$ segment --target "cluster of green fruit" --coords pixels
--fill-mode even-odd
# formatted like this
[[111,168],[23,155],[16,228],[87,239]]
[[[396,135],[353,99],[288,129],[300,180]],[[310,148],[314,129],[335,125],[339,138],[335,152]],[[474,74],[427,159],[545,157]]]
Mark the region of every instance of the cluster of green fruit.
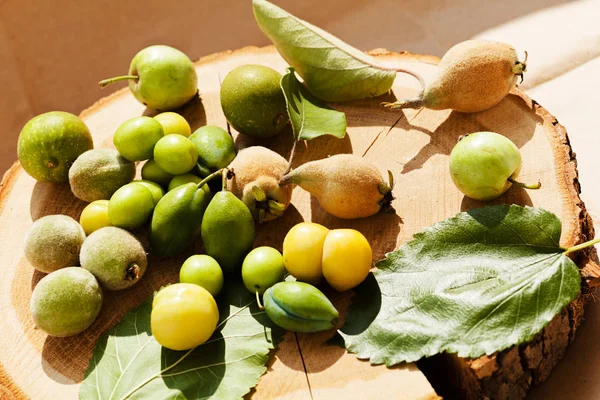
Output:
[[[115,149],[94,149],[88,129],[78,117],[65,112],[51,112],[34,117],[24,128],[19,139],[19,157],[26,171],[39,180],[55,182],[68,181],[74,196],[89,203],[82,211],[79,222],[61,215],[43,217],[33,224],[26,239],[26,256],[34,267],[49,274],[35,288],[30,309],[38,327],[55,336],[73,335],[87,328],[97,316],[102,302],[102,290],[120,290],[134,285],[145,273],[147,261],[142,244],[127,230],[135,230],[149,223],[151,253],[160,257],[170,257],[182,252],[200,236],[207,254],[191,256],[180,268],[180,283],[161,290],[154,300],[152,329],[157,340],[167,347],[177,349],[198,344],[209,338],[219,319],[215,299],[227,279],[241,276],[247,289],[259,296],[264,294],[265,310],[276,324],[290,330],[313,331],[331,328],[339,315],[325,295],[314,286],[324,278],[334,288],[341,291],[350,289],[364,280],[372,264],[371,248],[365,237],[355,230],[330,230],[317,224],[299,224],[285,238],[283,255],[273,248],[263,247],[252,250],[255,234],[255,223],[281,216],[290,202],[293,184],[303,186],[317,197],[328,211],[345,218],[354,218],[375,214],[390,197],[391,188],[384,183],[378,170],[358,157],[346,155],[309,163],[289,173],[289,162],[275,152],[260,146],[247,148],[237,153],[232,137],[220,127],[204,126],[192,133],[188,122],[177,113],[164,112],[154,117],[134,117],[120,125],[112,138]],[[269,137],[280,132],[288,121],[284,98],[279,84],[280,74],[267,67],[249,65],[236,68],[224,79],[221,96],[223,110],[229,122],[240,131],[255,136]],[[130,71],[137,71],[132,91],[136,97],[151,96],[147,83],[153,79],[146,74],[157,70],[141,68],[137,54]],[[348,196],[348,189],[364,187],[366,182],[373,196],[361,196],[362,202],[340,201],[339,196]],[[75,304],[83,304],[81,313],[70,312],[69,321],[61,316]],[[142,179],[133,181],[137,162],[146,161],[141,170]],[[308,282],[282,282],[286,270],[299,280]],[[194,310],[201,316],[195,326],[187,313]],[[209,180],[222,177],[222,184],[209,188]],[[141,101],[157,106],[144,97]],[[83,268],[73,268],[79,261]]]
[[[275,248],[264,246],[253,249],[244,258],[241,269],[241,277],[246,288],[256,295],[258,304],[275,324],[287,330],[299,332],[315,332],[334,328],[340,314],[324,293],[315,286],[325,279],[331,287],[339,291],[349,290],[362,282],[367,276],[372,264],[372,250],[367,240],[360,232],[350,229],[330,230],[320,224],[303,222],[296,225],[286,235],[283,245],[283,255]],[[154,338],[163,346],[175,350],[187,350],[202,344],[212,336],[219,319],[219,312],[215,298],[222,289],[224,281],[223,269],[215,259],[208,255],[193,255],[184,262],[180,270],[180,283],[170,285],[160,290],[152,302],[151,327]],[[297,280],[284,282],[286,271]],[[260,299],[263,295],[263,306]]]

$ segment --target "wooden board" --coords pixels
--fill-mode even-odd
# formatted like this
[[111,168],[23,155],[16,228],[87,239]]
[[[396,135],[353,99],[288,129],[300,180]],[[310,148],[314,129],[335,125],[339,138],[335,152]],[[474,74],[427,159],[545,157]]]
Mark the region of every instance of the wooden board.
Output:
[[[280,248],[288,228],[301,221],[315,221],[330,228],[349,227],[360,230],[371,241],[375,261],[397,247],[423,228],[457,213],[484,204],[466,198],[454,187],[447,170],[448,155],[459,135],[482,130],[496,131],[511,138],[520,148],[524,161],[520,178],[526,181],[540,179],[544,185],[541,190],[528,192],[514,188],[492,203],[513,203],[543,207],[557,214],[563,222],[562,245],[571,246],[593,236],[591,222],[579,198],[576,165],[563,128],[539,106],[517,91],[491,110],[469,115],[445,111],[385,111],[378,103],[416,94],[418,83],[410,76],[398,75],[391,94],[372,100],[366,100],[334,105],[348,116],[348,134],[345,139],[319,138],[299,146],[293,165],[339,153],[361,154],[384,171],[390,169],[396,177],[395,202],[396,214],[384,214],[360,220],[340,220],[325,213],[316,201],[298,187],[294,191],[292,204],[283,217],[259,226],[255,245],[267,244]],[[72,196],[68,186],[37,183],[15,164],[4,178],[0,192],[0,261],[0,319],[4,327],[0,339],[0,394],[18,398],[55,399],[77,398],[78,388],[96,340],[103,331],[116,323],[128,309],[140,303],[163,284],[177,281],[179,265],[200,246],[168,261],[160,261],[150,255],[147,275],[135,286],[122,292],[108,293],[99,318],[90,329],[72,338],[50,338],[35,328],[27,311],[31,290],[43,275],[33,270],[23,257],[23,238],[31,222],[44,215],[62,213],[77,218],[85,204]],[[252,398],[318,399],[341,398],[382,398],[431,399],[438,397],[422,373],[412,364],[395,367],[371,366],[338,348],[323,343],[331,336],[330,332],[314,335],[286,335],[258,386],[251,394]],[[235,66],[252,63],[268,65],[284,73],[286,65],[272,47],[243,49],[209,56],[197,62],[200,97],[179,110],[195,129],[206,124],[227,126],[218,101],[220,81]],[[94,135],[95,147],[112,147],[112,134],[123,121],[142,114],[154,114],[136,101],[127,90],[122,90],[100,101],[81,114]],[[382,62],[413,68],[430,77],[437,61],[434,57],[381,52],[377,54]],[[258,142],[233,132],[239,148],[261,143],[288,157],[292,144],[291,131],[286,131],[271,142]],[[598,283],[598,265],[588,259],[590,252],[577,254],[576,262],[581,266],[585,289]],[[472,393],[484,391],[478,372],[483,360],[458,360],[452,368],[465,375],[475,374]],[[566,320],[569,338],[574,334],[581,311],[580,301]],[[334,296],[334,302],[344,312],[351,298],[348,293]],[[553,339],[548,339],[545,351],[554,356]],[[492,380],[498,369],[488,368]],[[143,229],[139,236],[147,244]]]

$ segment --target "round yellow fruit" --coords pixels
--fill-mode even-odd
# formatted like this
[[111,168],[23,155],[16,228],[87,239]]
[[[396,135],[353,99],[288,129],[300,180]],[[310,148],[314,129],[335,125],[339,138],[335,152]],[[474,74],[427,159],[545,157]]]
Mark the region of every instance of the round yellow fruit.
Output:
[[286,270],[297,279],[314,285],[318,284],[322,279],[321,259],[323,254],[323,247],[325,239],[329,232],[329,229],[319,224],[314,223],[302,222],[291,228],[284,239],[283,246],[283,257]]
[[151,315],[151,326],[152,334],[159,344],[173,350],[184,350],[191,349],[207,341],[215,331],[219,318],[219,313],[217,305],[211,294],[205,289],[197,285],[189,283],[177,283],[164,288],[154,297]]
[[87,205],[83,210],[80,216],[80,223],[86,235],[89,235],[93,232],[99,229],[107,226],[111,226],[108,216],[108,206],[109,200],[96,200]]
[[188,137],[191,135],[191,128],[189,124],[185,118],[179,114],[172,112],[164,112],[155,116],[154,119],[161,123],[165,135],[172,134],[179,134]]
[[329,232],[325,239],[323,246],[322,261],[322,272],[324,277],[328,284],[338,291],[345,291],[353,288],[363,282],[367,276],[372,264],[372,249],[367,239],[358,231],[351,229],[337,229]]

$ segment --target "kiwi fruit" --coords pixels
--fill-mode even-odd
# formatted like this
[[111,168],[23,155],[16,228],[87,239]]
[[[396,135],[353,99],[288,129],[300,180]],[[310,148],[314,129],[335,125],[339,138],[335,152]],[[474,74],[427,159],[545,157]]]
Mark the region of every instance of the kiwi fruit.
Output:
[[49,274],[38,282],[33,291],[30,302],[30,312],[38,328],[52,336],[63,337],[77,334],[88,328],[95,320],[101,309],[103,297],[102,291],[95,277],[85,269],[78,267],[67,267]]
[[132,181],[135,175],[135,164],[122,157],[117,150],[109,149],[94,149],[85,152],[78,157],[69,170],[69,181],[72,192],[78,198],[87,202],[91,202],[96,200],[109,199],[116,190],[122,186]]
[[393,177],[388,170],[389,183],[385,182],[378,168],[361,157],[350,154],[338,154],[328,158],[305,163],[282,177],[280,184],[285,185],[296,184],[316,197],[323,208],[329,213],[339,218],[352,219],[371,216],[381,211],[392,212],[391,202],[394,198],[392,194]]
[[86,236],[84,231],[77,221],[70,217],[65,215],[49,215],[36,220],[31,226],[26,234],[24,248],[25,257],[33,267],[41,272],[48,273],[55,271],[62,268],[78,265],[79,261],[79,253]]
[[124,229],[110,226],[102,228],[93,232],[83,243],[80,258],[82,267],[93,274],[105,289],[112,291],[121,290],[129,287],[139,281],[146,271],[147,263],[146,253],[141,243],[134,236]]

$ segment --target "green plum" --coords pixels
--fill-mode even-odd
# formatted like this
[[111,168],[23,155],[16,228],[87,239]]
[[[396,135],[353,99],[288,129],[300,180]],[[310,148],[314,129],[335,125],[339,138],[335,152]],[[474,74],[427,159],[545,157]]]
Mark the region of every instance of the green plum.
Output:
[[143,116],[130,119],[126,121],[118,127],[113,137],[113,143],[120,154],[129,161],[140,161],[152,158],[154,146],[164,135],[162,126],[160,122],[152,118]]
[[125,229],[135,229],[141,226],[148,221],[154,208],[154,202],[153,195],[147,187],[139,183],[132,182],[118,189],[110,198],[108,208],[108,214],[111,225]]
[[282,254],[274,248],[267,246],[262,246],[252,250],[245,258],[243,262],[241,271],[243,282],[247,289],[252,293],[257,293],[261,295],[270,287],[284,279],[285,271],[285,267]]
[[128,75],[102,80],[99,84],[102,88],[111,83],[128,79],[131,92],[138,101],[153,109],[160,110],[168,110],[176,108],[188,102],[197,92],[197,76],[194,65],[188,57],[181,51],[172,47],[161,45],[154,45],[143,49],[136,54],[131,62]]
[[170,134],[179,134],[184,136],[189,137],[191,133],[191,128],[189,124],[185,118],[179,114],[172,112],[164,112],[153,117],[162,125],[165,135]]
[[191,283],[199,285],[209,291],[213,297],[217,296],[223,287],[224,281],[223,271],[217,261],[213,258],[204,254],[199,255],[193,255],[184,262],[180,270],[180,283]]
[[200,183],[202,180],[202,178],[190,173],[187,174],[179,175],[173,177],[169,183],[168,187],[168,191],[170,191],[178,187],[187,183],[193,182],[194,183]]
[[199,233],[205,211],[209,203],[211,194],[207,184],[200,188],[195,183],[187,183],[165,194],[156,206],[151,219],[149,236],[153,254],[162,257],[170,257],[182,252],[193,243]]
[[171,134],[165,136],[158,141],[154,148],[154,159],[157,163],[159,167],[168,173],[174,175],[181,175],[190,171],[196,166],[198,155],[194,144],[187,138],[178,134]]
[[232,137],[227,131],[217,126],[209,126],[198,128],[189,138],[195,146],[198,153],[198,159],[197,166],[202,176],[206,176],[212,172],[222,168],[227,167],[236,156],[236,148]]
[[163,170],[157,163],[154,159],[146,161],[141,170],[142,179],[154,182],[164,187],[166,187],[172,179],[173,175]]
[[525,184],[515,181],[521,169],[521,155],[516,145],[507,138],[497,133],[484,131],[467,135],[459,140],[450,154],[450,171],[452,179],[458,189],[468,197],[477,200],[485,201],[494,199],[500,196],[514,184],[529,189],[537,189],[541,186],[539,182],[535,184]]
[[68,181],[69,168],[79,155],[93,148],[93,141],[89,129],[81,119],[75,115],[65,112],[55,111],[38,115],[26,123],[19,135],[17,153],[19,161],[26,172],[38,181],[47,182],[64,182]]
[[165,193],[165,190],[157,183],[151,181],[145,180],[141,179],[143,180],[136,180],[131,183],[138,183],[143,185],[151,192],[155,206]]

